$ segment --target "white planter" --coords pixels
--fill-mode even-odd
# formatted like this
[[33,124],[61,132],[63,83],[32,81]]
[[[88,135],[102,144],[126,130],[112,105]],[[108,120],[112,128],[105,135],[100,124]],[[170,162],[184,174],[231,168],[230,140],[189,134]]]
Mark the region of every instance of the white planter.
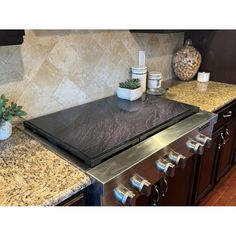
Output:
[[122,99],[127,99],[125,100],[133,101],[139,99],[142,95],[142,91],[141,87],[140,87],[136,89],[130,89],[122,88],[118,87],[117,90],[117,96]]
[[3,126],[0,126],[0,140],[5,140],[7,139],[11,136],[12,132],[12,126],[11,122],[7,121],[6,121]]

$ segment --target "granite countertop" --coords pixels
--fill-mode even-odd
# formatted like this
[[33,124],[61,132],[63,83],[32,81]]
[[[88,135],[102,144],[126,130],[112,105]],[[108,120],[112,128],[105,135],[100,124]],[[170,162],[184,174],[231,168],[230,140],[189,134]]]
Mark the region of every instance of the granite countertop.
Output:
[[[14,128],[12,136],[8,140],[0,141],[0,206],[43,206],[56,205],[83,189],[91,184],[90,179],[82,170],[66,161],[56,154],[48,149],[38,141],[24,132],[17,128]],[[164,97],[169,99],[197,106],[206,111],[213,112],[219,109],[225,105],[236,99],[236,85],[215,82],[211,81],[207,83],[200,83],[196,81],[184,82],[177,82],[173,80],[169,85],[169,89]]]
[[172,86],[170,85],[169,89],[166,94],[165,97],[169,99],[197,106],[202,110],[213,112],[221,108],[227,104],[235,100],[236,98],[236,85],[210,81],[206,83],[201,83],[197,81],[191,81],[189,82],[181,82],[176,85]]
[[0,206],[40,206],[56,205],[89,185],[90,185],[90,179],[84,172],[63,159],[62,158],[46,148],[44,146],[24,132],[16,128],[14,128],[12,136],[8,140],[0,141]]

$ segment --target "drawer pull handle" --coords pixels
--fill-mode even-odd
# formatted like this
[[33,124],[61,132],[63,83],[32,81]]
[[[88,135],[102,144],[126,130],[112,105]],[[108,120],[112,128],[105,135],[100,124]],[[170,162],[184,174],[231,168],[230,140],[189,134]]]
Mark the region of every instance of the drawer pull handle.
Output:
[[228,113],[227,114],[223,114],[223,117],[226,118],[233,116],[232,115],[232,111],[228,111]]

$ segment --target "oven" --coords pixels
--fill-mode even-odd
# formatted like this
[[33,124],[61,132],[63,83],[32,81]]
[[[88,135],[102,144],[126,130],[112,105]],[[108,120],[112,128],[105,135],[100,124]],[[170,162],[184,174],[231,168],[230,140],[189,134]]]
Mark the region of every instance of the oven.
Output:
[[177,123],[150,137],[128,149],[118,154],[110,159],[87,171],[92,180],[92,184],[87,191],[89,205],[102,205],[107,206],[122,205],[127,206],[134,205],[158,205],[159,199],[164,197],[168,189],[167,177],[175,178],[175,169],[185,168],[188,159],[193,158],[194,154],[202,155],[205,148],[209,148],[211,144],[211,138],[213,127],[217,120],[217,114],[201,111]]

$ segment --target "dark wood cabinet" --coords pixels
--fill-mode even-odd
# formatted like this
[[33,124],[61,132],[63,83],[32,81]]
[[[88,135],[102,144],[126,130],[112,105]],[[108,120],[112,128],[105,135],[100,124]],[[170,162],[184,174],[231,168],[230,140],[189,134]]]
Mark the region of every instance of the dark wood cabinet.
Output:
[[225,125],[224,133],[221,133],[224,140],[221,148],[220,153],[218,156],[218,161],[216,173],[216,182],[218,182],[220,178],[226,174],[229,170],[231,167],[232,159],[234,152],[235,142],[236,122],[236,118],[229,122]]
[[236,144],[234,150],[234,154],[233,157],[234,155],[233,161],[233,165],[236,164]]
[[0,30],[0,46],[17,45],[18,45],[22,44],[24,39],[23,37],[25,34],[24,30]]
[[236,43],[235,45],[236,37],[236,30],[189,30],[185,32],[185,39],[191,39],[194,45],[200,52],[202,56],[202,61],[199,71],[211,72],[210,79],[211,80],[217,81],[221,82],[230,83],[236,84],[236,69],[235,64],[236,56],[235,58],[236,52]]
[[221,135],[223,132],[223,127],[220,129],[212,135],[212,140],[211,147],[209,148],[205,148],[204,153],[202,156],[198,156],[197,165],[196,176],[196,180],[194,188],[194,194],[193,205],[196,205],[203,197],[207,195],[214,185],[214,174],[216,166],[216,157],[218,153],[218,143],[219,145],[221,139]]
[[235,101],[230,104],[222,108],[218,112],[218,121],[214,127],[214,131],[212,137],[212,144],[210,149],[206,149],[202,157],[201,155],[198,159],[194,188],[193,201],[193,205],[195,205],[212,190],[219,180],[230,170],[232,166],[235,162],[236,138],[236,103]]
[[[176,168],[175,176],[173,178],[169,177],[166,177],[166,178],[168,185],[168,190],[165,195],[164,197],[160,198],[159,205],[162,206],[184,206],[191,205],[191,198],[193,190],[194,179],[195,171],[196,167],[197,157],[196,155],[192,155],[194,156],[188,159],[186,167],[184,169],[180,168]],[[160,189],[165,189],[166,187],[164,182],[162,182],[161,185]]]

